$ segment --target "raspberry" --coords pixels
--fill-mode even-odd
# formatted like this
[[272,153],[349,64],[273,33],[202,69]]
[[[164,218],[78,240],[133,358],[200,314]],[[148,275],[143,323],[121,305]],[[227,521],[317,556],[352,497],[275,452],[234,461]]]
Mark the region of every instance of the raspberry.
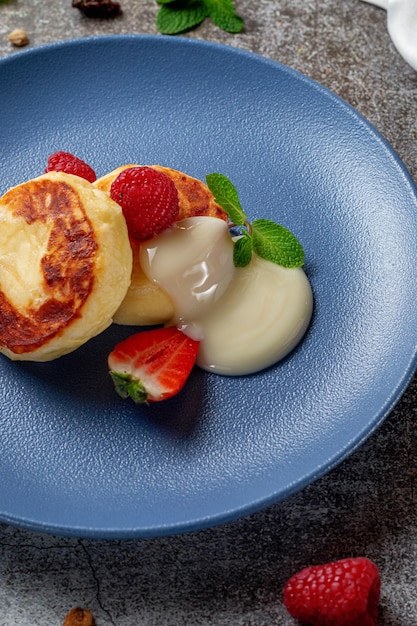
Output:
[[123,170],[113,182],[110,191],[110,197],[121,206],[127,225],[129,234],[131,238],[139,241],[148,239],[171,226],[177,217],[179,212],[178,192],[173,181],[165,174],[144,165],[143,167],[134,167]]
[[96,180],[96,175],[93,169],[86,163],[77,157],[67,152],[59,151],[49,156],[45,173],[52,171],[59,171],[78,176],[92,183]]
[[308,567],[291,577],[284,589],[284,603],[289,613],[295,618],[306,622],[312,626],[376,626],[380,588],[379,572],[375,564],[363,557],[345,559],[323,565]]

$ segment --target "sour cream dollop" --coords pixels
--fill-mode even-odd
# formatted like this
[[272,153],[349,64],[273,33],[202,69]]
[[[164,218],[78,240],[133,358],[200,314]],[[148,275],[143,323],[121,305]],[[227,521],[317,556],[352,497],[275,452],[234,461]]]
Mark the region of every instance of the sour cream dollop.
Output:
[[142,244],[140,254],[141,267],[148,278],[156,283],[171,297],[175,312],[172,322],[187,334],[201,342],[197,362],[201,368],[219,374],[233,376],[254,373],[272,365],[284,357],[294,348],[304,335],[310,322],[313,306],[313,297],[309,281],[302,269],[287,269],[253,255],[251,263],[246,268],[235,268],[233,262],[233,245],[227,224],[220,219],[208,217],[194,217],[177,222],[173,228]]

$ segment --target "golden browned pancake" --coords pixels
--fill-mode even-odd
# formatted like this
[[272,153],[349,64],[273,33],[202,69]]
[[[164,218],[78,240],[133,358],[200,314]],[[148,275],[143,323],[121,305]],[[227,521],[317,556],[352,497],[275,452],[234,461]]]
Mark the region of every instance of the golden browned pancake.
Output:
[[0,351],[13,360],[47,361],[72,351],[108,326],[125,295],[129,285],[132,263],[132,254],[125,221],[119,206],[90,183],[78,177],[63,173],[51,172],[12,188],[0,198]]
[[[130,286],[124,300],[114,316],[114,322],[119,324],[134,325],[149,325],[169,322],[173,317],[174,309],[170,298],[159,286],[148,280],[141,267],[139,259],[140,245],[132,243],[133,255],[133,266]],[[158,165],[149,166],[164,173],[172,179],[177,189],[179,201],[179,214],[177,220],[195,216],[205,216],[214,217],[228,221],[227,215],[215,201],[212,193],[203,182],[179,171]],[[109,194],[112,183],[122,170],[138,165],[129,164],[120,167],[100,178],[93,185]]]

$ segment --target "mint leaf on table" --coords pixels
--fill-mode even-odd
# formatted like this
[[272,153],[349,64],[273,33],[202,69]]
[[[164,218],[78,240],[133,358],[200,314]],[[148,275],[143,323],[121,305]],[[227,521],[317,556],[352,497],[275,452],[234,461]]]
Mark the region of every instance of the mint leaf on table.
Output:
[[243,21],[241,17],[236,14],[235,8],[232,0],[203,0],[208,10],[210,18],[218,27],[227,32],[234,33],[240,33],[243,29]]
[[210,17],[217,26],[228,32],[237,33],[243,30],[243,19],[237,15],[234,7],[233,0],[156,0],[160,7],[156,20],[156,28],[163,34],[174,35],[189,30],[203,22],[205,18]]
[[257,219],[250,223],[241,205],[236,188],[226,176],[218,173],[214,173],[206,175],[206,182],[216,201],[228,215],[231,221],[230,228],[238,229],[238,238],[234,238],[233,260],[236,267],[245,267],[250,263],[253,253],[266,260],[287,268],[301,267],[304,263],[304,252],[301,244],[292,232],[286,228],[270,220],[264,219]]
[[159,9],[156,19],[156,26],[161,34],[172,35],[178,34],[199,25],[208,15],[207,9],[201,0],[190,0],[192,1],[177,0],[173,1],[169,0],[159,0],[159,4],[163,5]]

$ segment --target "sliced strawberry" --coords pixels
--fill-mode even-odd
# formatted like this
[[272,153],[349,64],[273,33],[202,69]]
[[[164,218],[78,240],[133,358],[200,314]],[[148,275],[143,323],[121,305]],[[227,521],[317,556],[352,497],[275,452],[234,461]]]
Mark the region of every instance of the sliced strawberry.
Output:
[[133,335],[116,345],[108,358],[109,369],[117,392],[123,398],[131,397],[135,403],[142,403],[162,401],[175,395],[182,389],[195,363],[199,342],[190,338],[173,326],[144,331]]

